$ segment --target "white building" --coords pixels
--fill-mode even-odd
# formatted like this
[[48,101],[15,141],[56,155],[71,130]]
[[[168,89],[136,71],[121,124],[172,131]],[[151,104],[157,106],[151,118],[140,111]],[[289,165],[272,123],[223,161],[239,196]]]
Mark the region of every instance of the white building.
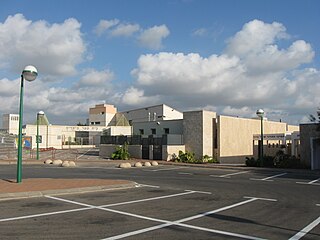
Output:
[[3,121],[2,128],[8,131],[9,135],[10,134],[18,135],[19,129],[19,115],[17,114],[4,114],[3,117]]

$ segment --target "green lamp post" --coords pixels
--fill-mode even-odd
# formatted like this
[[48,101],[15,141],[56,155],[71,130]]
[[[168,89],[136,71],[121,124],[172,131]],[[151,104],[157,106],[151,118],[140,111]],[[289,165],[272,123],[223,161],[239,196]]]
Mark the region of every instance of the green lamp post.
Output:
[[38,161],[39,159],[39,146],[40,140],[39,131],[39,127],[40,117],[44,116],[44,112],[43,111],[39,111],[37,114],[37,131],[36,140],[37,148],[36,157]]
[[30,82],[35,80],[38,74],[37,70],[34,66],[28,65],[30,66],[26,66],[22,72],[21,77],[20,97],[19,112],[19,126],[18,145],[18,149],[17,168],[17,183],[20,183],[22,180],[22,134],[23,114],[23,104],[24,84],[24,80],[30,81]]
[[261,122],[261,136],[260,151],[260,165],[263,166],[263,137],[264,139],[263,134],[263,123],[264,113],[263,109],[258,109],[256,113],[259,118],[260,118]]

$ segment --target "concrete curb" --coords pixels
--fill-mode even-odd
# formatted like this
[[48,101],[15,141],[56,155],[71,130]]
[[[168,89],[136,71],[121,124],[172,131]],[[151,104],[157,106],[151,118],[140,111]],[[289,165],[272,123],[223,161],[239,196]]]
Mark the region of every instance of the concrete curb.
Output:
[[131,182],[127,184],[115,184],[109,185],[95,186],[76,188],[62,189],[48,190],[38,191],[22,192],[8,193],[4,193],[0,194],[0,201],[11,200],[15,199],[24,198],[42,197],[46,195],[60,195],[73,194],[91,192],[103,191],[112,190],[116,190],[130,188],[134,188],[140,185],[135,182]]

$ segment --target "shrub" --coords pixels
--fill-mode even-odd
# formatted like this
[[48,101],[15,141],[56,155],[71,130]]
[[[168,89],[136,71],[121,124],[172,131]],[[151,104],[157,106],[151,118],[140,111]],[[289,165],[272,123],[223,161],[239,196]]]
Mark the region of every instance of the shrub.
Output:
[[184,154],[184,152],[180,150],[179,153],[178,158],[178,162],[190,163],[194,163],[196,161],[195,157],[195,153],[186,151]]
[[204,155],[201,160],[201,163],[219,163],[219,162],[216,158],[208,156],[209,155]]
[[245,160],[246,166],[251,167],[255,167],[259,166],[260,164],[258,165],[258,161],[253,157],[246,157],[246,162]]
[[130,154],[129,154],[127,145],[126,143],[122,146],[118,146],[116,147],[116,151],[112,154],[111,158],[113,159],[124,160],[128,160],[130,158]]

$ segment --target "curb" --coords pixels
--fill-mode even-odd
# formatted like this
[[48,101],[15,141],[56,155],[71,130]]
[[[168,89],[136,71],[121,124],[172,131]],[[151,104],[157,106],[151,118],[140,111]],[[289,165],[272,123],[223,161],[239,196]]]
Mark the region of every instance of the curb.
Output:
[[140,185],[135,182],[131,182],[127,184],[117,184],[101,186],[93,186],[89,187],[73,188],[66,189],[46,190],[40,191],[22,192],[8,193],[4,193],[0,194],[0,201],[10,200],[24,198],[44,197],[46,195],[60,195],[73,194],[91,192],[105,191],[112,190],[117,190],[138,187],[136,186]]

